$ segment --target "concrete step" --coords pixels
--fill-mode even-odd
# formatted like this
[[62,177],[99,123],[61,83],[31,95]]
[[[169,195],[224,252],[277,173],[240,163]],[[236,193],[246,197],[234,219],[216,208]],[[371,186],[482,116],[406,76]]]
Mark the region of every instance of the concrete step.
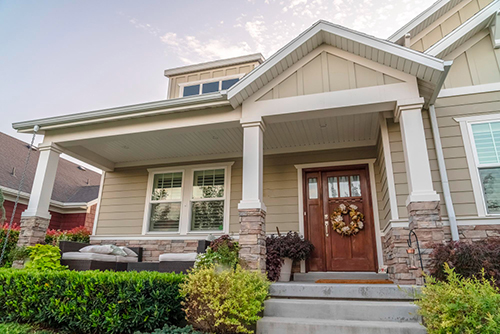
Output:
[[337,299],[350,300],[354,299],[367,300],[402,300],[409,301],[414,300],[419,287],[406,285],[400,286],[389,284],[322,284],[302,282],[278,282],[272,284],[270,288],[270,296],[274,298],[297,298],[320,299]]
[[307,273],[295,273],[293,277],[294,277],[294,281],[298,281],[302,282],[307,281],[316,281],[320,279],[335,279],[344,280],[348,279],[357,280],[388,280],[389,278],[388,273],[363,272],[311,272]]
[[257,324],[257,334],[333,334],[331,333],[340,334],[426,334],[425,328],[421,325],[417,323],[408,322],[400,323],[396,322],[372,321],[327,320],[296,318],[267,317],[263,317]]
[[270,299],[265,302],[264,317],[299,318],[333,320],[383,321],[402,322],[420,322],[420,317],[417,313],[418,307],[410,302],[404,301],[392,301],[330,300],[285,299]]

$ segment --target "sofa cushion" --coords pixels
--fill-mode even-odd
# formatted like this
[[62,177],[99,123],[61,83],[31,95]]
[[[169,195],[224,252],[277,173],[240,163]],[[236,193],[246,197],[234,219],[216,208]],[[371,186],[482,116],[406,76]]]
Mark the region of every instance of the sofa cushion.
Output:
[[123,257],[127,256],[127,253],[119,247],[118,247],[114,245],[90,245],[80,249],[79,251],[83,253],[89,253],[106,254],[110,255],[123,256]]
[[124,246],[120,246],[119,248],[121,249],[125,252],[127,257],[138,257],[138,254],[134,252],[134,251],[129,248]]
[[116,262],[121,263],[131,263],[138,262],[138,257],[126,256],[127,257],[120,256],[116,256]]
[[197,253],[164,253],[166,254],[161,254],[159,257],[159,261],[162,262],[170,262],[177,261],[194,262],[196,259]]
[[79,252],[68,252],[62,254],[62,259],[65,260],[88,260],[106,262],[117,262],[117,256],[108,254],[91,253]]

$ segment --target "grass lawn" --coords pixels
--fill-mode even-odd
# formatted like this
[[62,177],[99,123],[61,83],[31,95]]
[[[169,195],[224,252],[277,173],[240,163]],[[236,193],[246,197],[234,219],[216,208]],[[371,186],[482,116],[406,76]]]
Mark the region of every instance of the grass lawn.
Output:
[[47,330],[40,329],[36,329],[35,327],[25,324],[9,323],[0,323],[0,333],[5,334],[55,334],[55,332]]

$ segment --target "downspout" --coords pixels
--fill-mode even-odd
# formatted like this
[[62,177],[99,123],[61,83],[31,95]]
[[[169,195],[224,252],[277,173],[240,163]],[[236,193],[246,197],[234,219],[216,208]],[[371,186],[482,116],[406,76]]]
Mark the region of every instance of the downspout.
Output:
[[445,204],[448,214],[448,216],[452,238],[453,241],[458,241],[459,239],[458,224],[457,226],[456,216],[450,191],[449,182],[446,170],[446,166],[443,153],[437,120],[435,108],[434,104],[429,106],[430,121],[432,128],[434,141],[438,164],[439,171],[443,190],[443,194],[445,199]]

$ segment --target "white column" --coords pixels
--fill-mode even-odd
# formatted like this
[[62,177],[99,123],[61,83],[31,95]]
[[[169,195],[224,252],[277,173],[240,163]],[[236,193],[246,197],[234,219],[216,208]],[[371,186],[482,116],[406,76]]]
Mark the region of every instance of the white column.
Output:
[[422,202],[439,201],[439,195],[434,191],[433,186],[424,128],[422,116],[422,112],[423,100],[419,100],[406,104],[399,104],[396,109],[396,119],[399,117],[405,160],[407,178],[409,190],[409,195],[406,203],[407,205],[413,202]]
[[30,198],[27,210],[22,213],[22,217],[38,217],[51,220],[50,219],[49,207],[55,179],[60,155],[62,152],[55,144],[44,145],[42,144],[38,149],[40,153]]
[[265,127],[263,122],[255,122],[251,123],[246,123],[242,124],[243,130],[243,169],[242,192],[242,199],[238,206],[238,209],[260,209],[266,212],[266,208],[263,202],[263,134]]

